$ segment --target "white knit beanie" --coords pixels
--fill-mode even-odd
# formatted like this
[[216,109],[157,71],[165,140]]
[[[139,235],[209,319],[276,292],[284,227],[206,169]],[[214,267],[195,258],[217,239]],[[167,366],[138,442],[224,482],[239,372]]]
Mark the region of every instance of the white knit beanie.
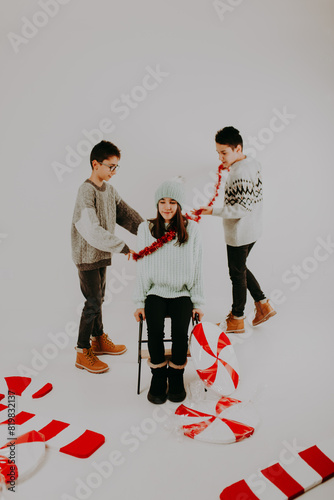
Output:
[[165,198],[170,198],[178,202],[181,208],[181,210],[185,200],[185,193],[184,186],[182,181],[174,180],[170,180],[162,183],[158,188],[155,194],[155,201],[157,206],[160,199]]

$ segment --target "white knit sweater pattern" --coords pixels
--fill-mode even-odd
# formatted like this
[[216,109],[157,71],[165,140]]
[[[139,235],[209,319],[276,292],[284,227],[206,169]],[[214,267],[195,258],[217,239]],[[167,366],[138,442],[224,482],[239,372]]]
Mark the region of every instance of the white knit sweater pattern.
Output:
[[246,157],[245,159],[235,162],[232,166],[226,181],[225,187],[224,206],[221,208],[213,208],[212,215],[222,217],[223,221],[226,244],[235,247],[246,245],[255,242],[262,235],[262,209],[263,203],[262,182],[261,169],[260,165],[256,160]]

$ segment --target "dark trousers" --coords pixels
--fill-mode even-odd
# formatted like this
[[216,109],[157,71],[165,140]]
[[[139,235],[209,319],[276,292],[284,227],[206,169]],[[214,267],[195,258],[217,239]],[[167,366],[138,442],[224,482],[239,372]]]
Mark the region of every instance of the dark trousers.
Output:
[[98,336],[103,334],[102,311],[102,304],[104,299],[106,282],[106,267],[102,267],[97,269],[86,271],[79,270],[80,287],[83,294],[86,299],[83,309],[79,326],[78,347],[83,348],[90,348],[90,336]]
[[249,254],[255,243],[255,242],[238,247],[234,247],[227,245],[227,252],[229,272],[232,283],[232,296],[233,300],[232,309],[232,314],[236,316],[243,316],[247,295],[247,289],[248,289],[255,302],[265,299],[265,296],[261,289],[259,284],[253,274],[249,270],[246,265],[246,261]]
[[177,365],[182,365],[186,362],[188,346],[188,330],[190,321],[192,314],[193,305],[189,297],[181,297],[169,299],[154,295],[148,295],[145,302],[145,312],[148,336],[148,347],[152,364],[159,364],[165,361],[165,355],[163,339],[164,337],[164,318],[168,315],[171,319],[172,354],[171,361]]

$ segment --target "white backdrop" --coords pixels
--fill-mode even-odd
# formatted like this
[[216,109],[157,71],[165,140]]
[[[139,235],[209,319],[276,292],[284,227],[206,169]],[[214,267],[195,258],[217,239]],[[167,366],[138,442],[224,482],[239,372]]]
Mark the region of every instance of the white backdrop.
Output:
[[[187,203],[189,207],[203,202],[200,196],[208,187],[219,164],[214,141],[215,131],[229,124],[240,129],[247,151],[260,161],[263,167],[265,202],[265,230],[250,259],[250,265],[266,291],[287,316],[319,310],[320,333],[333,327],[320,321],[322,308],[333,304],[333,183],[334,179],[332,159],[334,95],[333,76],[333,25],[334,5],[331,0],[282,0],[278,2],[262,0],[140,0],[94,0],[18,0],[6,3],[1,16],[1,53],[2,67],[1,118],[2,166],[0,228],[0,301],[4,346],[8,338],[28,348],[45,341],[47,332],[61,330],[68,321],[78,318],[78,306],[82,301],[75,267],[71,260],[70,225],[78,186],[90,175],[89,151],[102,137],[113,142],[122,150],[121,168],[112,182],[122,197],[146,218],[155,215],[154,191],[161,181],[176,175],[184,175],[187,185]],[[221,221],[217,218],[204,218],[202,222],[207,319],[212,320],[229,310],[230,291]],[[110,315],[124,302],[124,315],[132,314],[131,298],[136,264],[127,262],[124,256],[115,256],[109,289]],[[136,238],[119,228],[118,232],[133,249]],[[32,355],[19,352],[14,355],[27,363]]]
[[[171,175],[184,175],[187,181],[189,206],[193,204],[197,187],[201,192],[218,165],[214,141],[215,131],[231,124],[240,130],[247,145],[255,139],[252,150],[263,165],[266,202],[265,234],[251,260],[265,279],[264,287],[268,293],[276,287],[288,293],[293,284],[282,284],[282,274],[313,254],[317,237],[326,238],[331,232],[330,216],[333,205],[331,160],[333,93],[333,4],[330,0],[266,2],[262,0],[221,2],[190,0],[164,2],[152,0],[122,2],[61,0],[63,4],[39,1],[10,2],[2,14],[2,112],[1,255],[1,305],[5,310],[24,309],[30,320],[39,321],[40,311],[47,312],[48,322],[64,322],[57,312],[80,301],[75,268],[71,261],[69,236],[71,216],[78,187],[90,174],[89,150],[100,136],[92,134],[91,142],[84,136],[106,120],[103,137],[116,143],[122,150],[121,169],[113,181],[121,196],[145,217],[155,214],[153,197],[156,186]],[[216,278],[217,274],[225,277],[225,252],[220,221],[206,219],[202,224],[206,250],[206,292],[208,299],[226,291],[229,300],[229,283]],[[319,263],[317,271],[325,281],[332,259]],[[147,78],[148,67],[164,75]],[[322,299],[329,298],[330,290],[323,282]],[[121,298],[131,298],[132,286],[127,286]],[[114,263],[123,268],[126,259],[119,257]],[[135,245],[134,239],[123,233],[128,243]],[[119,103],[130,94],[130,104]]]

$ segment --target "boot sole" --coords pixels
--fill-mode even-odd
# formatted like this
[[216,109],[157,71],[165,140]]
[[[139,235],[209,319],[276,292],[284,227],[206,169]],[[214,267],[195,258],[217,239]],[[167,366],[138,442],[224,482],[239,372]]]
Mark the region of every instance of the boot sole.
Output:
[[266,316],[260,321],[256,323],[252,323],[252,324],[254,327],[259,325],[266,321],[278,313],[276,311],[272,311],[268,313],[267,316]]
[[184,401],[184,400],[186,397],[186,392],[176,395],[170,394],[168,393],[167,395],[167,399],[172,402],[178,403]]
[[109,369],[109,367],[98,370],[92,370],[82,365],[75,363],[75,366],[80,369],[85,370],[91,373],[99,374],[100,373],[104,373],[108,371]]
[[162,397],[158,396],[154,396],[149,393],[148,392],[147,397],[148,401],[154,404],[163,404],[165,403],[167,399],[167,395],[166,395]]
[[101,355],[105,354],[112,355],[120,355],[126,352],[127,350],[126,348],[125,350],[118,352],[100,351],[102,352],[94,351],[92,352],[96,355]]
[[[242,330],[226,330],[225,333],[228,334],[234,333],[237,334],[241,334],[245,333],[245,329],[240,329]],[[222,323],[216,323],[217,326],[221,328],[223,328],[222,325]]]

